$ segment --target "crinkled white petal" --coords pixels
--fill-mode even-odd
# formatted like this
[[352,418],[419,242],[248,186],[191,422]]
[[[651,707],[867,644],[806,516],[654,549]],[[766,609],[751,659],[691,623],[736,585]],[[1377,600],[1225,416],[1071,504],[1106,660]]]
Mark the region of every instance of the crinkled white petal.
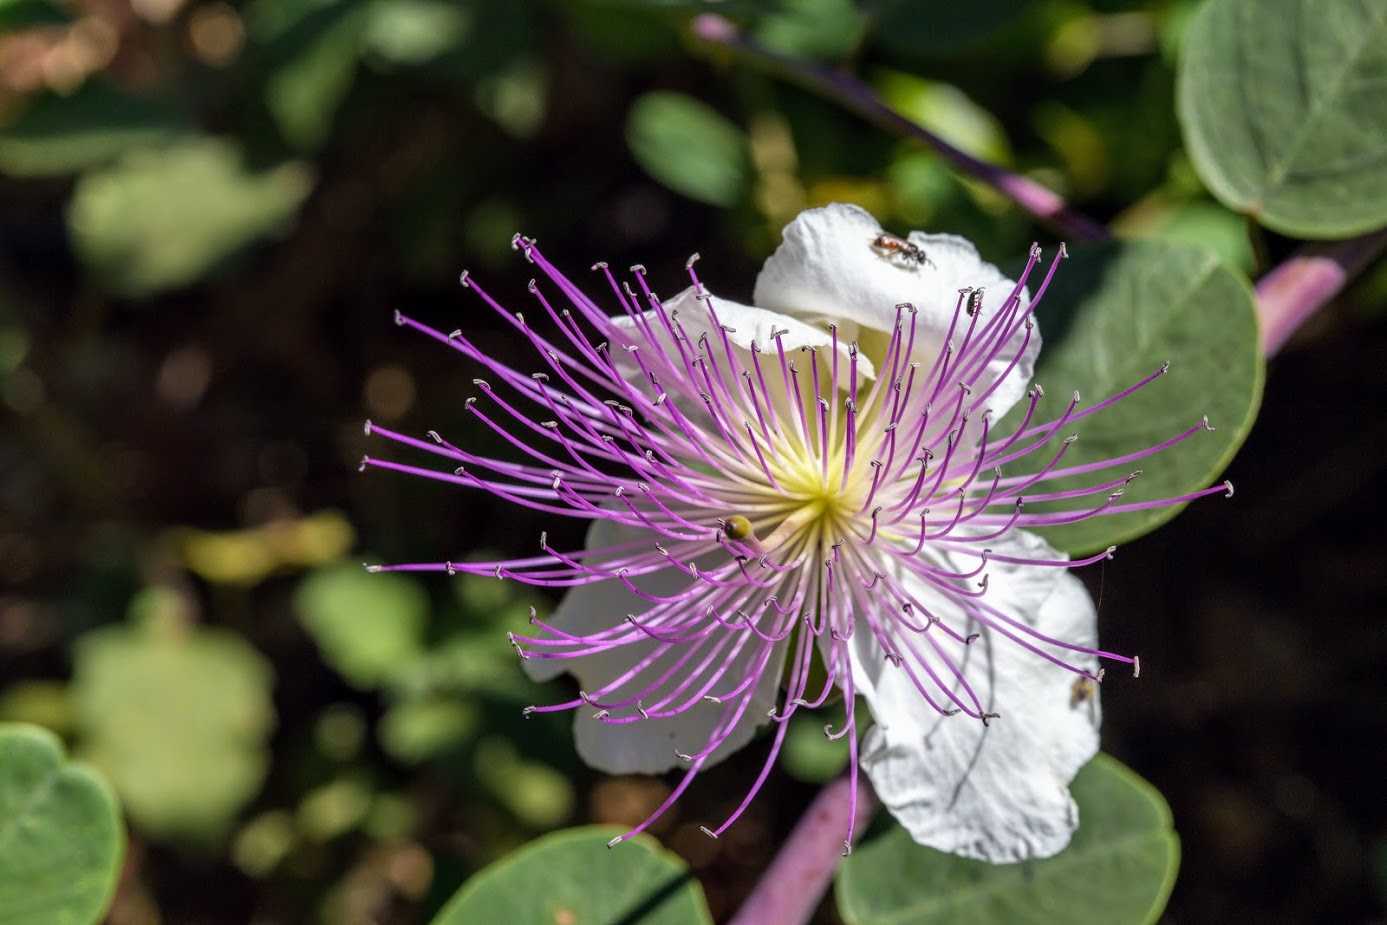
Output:
[[[996,267],[982,259],[970,241],[954,235],[911,232],[908,240],[922,249],[930,262],[919,266],[879,254],[871,245],[883,230],[871,215],[857,206],[836,203],[800,213],[783,231],[783,241],[761,271],[754,292],[754,304],[819,325],[838,324],[842,339],[860,339],[865,332],[889,333],[895,326],[898,304],[908,302],[916,307],[917,337],[912,359],[931,364],[938,356],[957,308],[960,288],[986,289],[981,308],[984,317],[1003,303],[1016,285]],[[999,419],[1023,395],[1032,376],[1040,344],[1039,330],[1033,328],[1022,359],[984,404]],[[974,389],[979,394],[1005,373],[1016,349],[1003,349]],[[1020,349],[1022,335],[1020,331],[1009,346]],[[1028,293],[1022,292],[1023,304],[1030,302]]]
[[[577,751],[588,765],[612,773],[659,773],[684,764],[675,754],[676,749],[687,754],[702,750],[732,702],[725,704],[701,703],[674,717],[644,719],[626,724],[610,724],[594,718],[595,708],[582,707],[575,712],[574,728]],[[574,635],[593,634],[623,623],[628,614],[639,614],[650,605],[616,581],[604,581],[572,588],[546,623]],[[594,693],[662,645],[651,639],[577,658],[523,660],[523,667],[535,680],[549,680],[566,671],[574,674],[582,690]],[[705,766],[719,762],[749,742],[775,702],[784,653],[776,651],[755,686],[751,705]],[[593,549],[650,538],[647,531],[600,519],[589,528],[586,546]],[[672,567],[632,581],[644,591],[661,596],[674,595],[688,586],[689,576]],[[714,694],[727,692],[751,670],[750,646],[731,659],[722,681],[712,689]],[[680,672],[644,699],[648,707],[686,678],[686,673]],[[612,713],[633,714],[634,707]]]
[[[987,725],[963,713],[944,717],[928,707],[905,670],[890,665],[869,632],[854,634],[854,680],[870,706],[875,723],[864,738],[861,762],[880,798],[917,842],[947,852],[993,862],[1010,862],[1053,855],[1067,845],[1078,823],[1077,808],[1067,790],[1071,779],[1098,750],[1099,692],[1076,702],[1073,686],[1079,677],[987,628],[959,626],[961,615],[931,589],[916,586],[911,589],[960,633],[981,632],[981,637],[954,657],[986,711],[1001,714]],[[1096,611],[1084,585],[1067,571],[1051,567],[993,565],[986,601],[1006,614],[1023,619],[1044,635],[1091,647],[1096,641]],[[1060,557],[1041,540],[1018,531],[997,547],[998,554]],[[1055,649],[1064,661],[1092,670],[1097,666],[1091,657]]]
[[[834,340],[827,329],[770,309],[746,305],[720,297],[713,297],[711,312],[706,301],[697,298],[695,289],[691,287],[663,303],[666,315],[677,318],[684,333],[693,343],[685,347],[693,355],[702,349],[697,342],[700,335],[707,332],[716,365],[726,374],[724,357],[721,346],[721,325],[744,368],[751,368],[750,352],[754,343],[763,353],[776,354],[775,333],[782,332],[780,342],[788,355],[802,347],[822,348],[831,346]],[[664,351],[678,365],[680,353],[659,316],[653,312],[644,312],[643,317]],[[859,354],[858,365],[860,379],[869,380],[875,376],[875,370],[869,358]],[[636,330],[636,323],[630,316],[620,315],[610,320],[621,331]],[[849,355],[849,339],[839,338],[838,350],[845,364]]]

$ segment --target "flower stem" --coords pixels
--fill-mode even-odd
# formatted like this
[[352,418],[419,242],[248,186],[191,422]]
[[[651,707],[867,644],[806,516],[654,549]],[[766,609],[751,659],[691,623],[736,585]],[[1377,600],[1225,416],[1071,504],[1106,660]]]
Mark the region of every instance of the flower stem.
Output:
[[1310,244],[1301,248],[1299,252],[1266,274],[1256,285],[1258,313],[1262,329],[1262,350],[1267,357],[1274,356],[1297,329],[1341,290],[1347,282],[1387,247],[1387,228],[1360,237],[1342,241]]
[[1067,206],[1059,195],[1029,178],[974,158],[890,107],[865,84],[848,74],[771,51],[748,37],[727,20],[715,14],[702,14],[694,19],[693,31],[703,41],[742,56],[749,62],[835,101],[866,119],[890,131],[918,140],[938,153],[960,171],[986,182],[1046,225],[1073,239],[1106,240],[1112,236],[1105,226]]
[[[760,925],[773,922],[779,925],[803,925],[813,916],[842,857],[842,834],[848,830],[852,769],[826,786],[819,793],[729,925]],[[864,777],[858,783],[857,817],[852,830],[861,835],[878,803]]]

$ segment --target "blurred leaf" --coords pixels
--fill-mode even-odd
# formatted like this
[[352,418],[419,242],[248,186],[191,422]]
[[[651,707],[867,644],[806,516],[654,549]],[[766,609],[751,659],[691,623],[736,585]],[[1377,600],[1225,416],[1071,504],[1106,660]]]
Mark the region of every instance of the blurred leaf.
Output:
[[261,814],[243,826],[234,839],[231,851],[232,860],[240,870],[253,877],[263,877],[270,873],[293,849],[296,839],[293,817],[286,810],[273,810]]
[[63,24],[70,21],[70,17],[64,9],[50,0],[0,0],[0,34],[9,31],[17,31],[39,26]]
[[341,778],[316,788],[306,795],[298,808],[296,819],[298,828],[310,841],[323,843],[353,830],[365,820],[371,806],[373,791],[364,781],[354,778]]
[[397,573],[366,573],[358,564],[342,563],[314,571],[300,583],[293,602],[305,629],[313,636],[327,661],[352,685],[363,690],[375,687],[395,675],[403,664],[421,653],[421,641],[430,602],[414,580]]
[[171,537],[187,568],[206,580],[216,583],[253,586],[280,569],[320,565],[339,560],[353,544],[355,535],[351,525],[339,511],[325,510],[294,519],[276,520],[254,528],[225,531],[205,531],[188,528],[171,530]]
[[456,3],[443,0],[379,0],[371,5],[365,31],[365,43],[369,51],[394,64],[411,65],[424,63],[458,46],[469,34],[472,23],[472,11]]
[[121,93],[101,81],[93,79],[67,97],[45,92],[32,98],[16,120],[0,129],[0,171],[20,177],[71,173],[108,162],[124,152],[145,146],[162,144],[189,130],[181,115],[157,101]]
[[1387,0],[1365,0],[1355,3],[1325,3],[1314,0],[1210,0],[1194,19],[1185,41],[1178,77],[1179,115],[1192,158],[1212,192],[1225,204],[1280,232],[1301,237],[1338,238],[1366,232],[1387,224],[1387,9]]
[[233,143],[205,136],[169,148],[135,151],[108,169],[87,173],[78,181],[67,217],[76,248],[84,263],[121,295],[142,296],[188,284],[255,240],[283,227],[293,216],[312,186],[308,168],[292,162],[255,176],[245,171]]
[[[1249,284],[1210,253],[1171,242],[1111,243],[1079,250],[1059,268],[1036,314],[1044,341],[1035,378],[1046,390],[1034,423],[1058,419],[1075,389],[1081,392],[1079,412],[1127,388],[1171,362],[1169,372],[1111,407],[1062,428],[1046,446],[1029,454],[1022,465],[1034,472],[1054,457],[1063,439],[1074,433],[1080,438],[1065,451],[1061,468],[1094,463],[1150,448],[1198,425],[1205,414],[1215,430],[1199,430],[1179,445],[1152,456],[1089,473],[1045,481],[1045,493],[1091,487],[1141,469],[1144,474],[1126,485],[1117,507],[1179,496],[1212,484],[1247,437],[1259,405],[1264,374],[1255,309]],[[1144,510],[1108,515],[1038,530],[1047,540],[1072,553],[1094,551],[1142,535],[1174,516],[1183,505],[1167,505]],[[1076,509],[1073,499],[1056,504],[1027,503],[1026,513]],[[1094,508],[1103,503],[1107,491],[1087,496]],[[1018,420],[1021,406],[1007,420]]]
[[478,710],[469,702],[446,698],[409,699],[390,708],[380,721],[379,734],[382,746],[395,758],[405,763],[417,763],[456,748],[470,740],[480,728],[481,718]]
[[755,37],[766,46],[781,53],[798,57],[830,61],[847,58],[856,48],[865,30],[865,18],[850,0],[801,0],[761,18],[755,29]]
[[825,734],[823,720],[819,717],[796,713],[790,721],[780,760],[786,772],[798,780],[809,783],[822,784],[837,776],[846,766],[849,752],[842,742],[830,740]]
[[1138,205],[1112,223],[1113,231],[1121,238],[1158,239],[1189,244],[1212,252],[1226,263],[1246,274],[1254,270],[1255,258],[1248,235],[1246,219],[1211,201],[1190,201],[1170,204],[1155,202]]
[[994,115],[968,97],[962,90],[949,84],[925,79],[896,71],[886,71],[874,83],[877,91],[888,105],[906,118],[940,136],[951,144],[976,157],[1000,164],[1010,163],[1012,155],[1004,127]]
[[1053,858],[1010,864],[991,864],[950,855],[915,844],[905,830],[893,824],[885,834],[865,841],[840,867],[836,883],[839,909],[848,925],[885,925],[891,923],[1044,923],[1115,925],[1157,921],[1178,873],[1179,845],[1165,801],[1151,785],[1111,757],[1099,753],[1076,777],[1070,788],[1079,809],[1080,825],[1069,846]]
[[73,691],[83,735],[83,753],[110,776],[132,820],[149,835],[204,837],[221,833],[239,808],[259,791],[268,763],[267,738],[275,720],[270,694],[273,677],[269,664],[240,637],[225,630],[182,626],[169,619],[152,618],[143,625],[113,626],[80,636],[75,645]]
[[515,745],[507,739],[494,737],[479,743],[474,758],[476,776],[491,793],[495,801],[507,809],[528,826],[535,829],[553,829],[571,815],[574,799],[573,785],[565,775],[542,763],[524,759],[517,753]]
[[580,925],[709,925],[712,921],[699,886],[682,861],[646,836],[638,836],[607,850],[606,843],[627,830],[602,825],[559,832],[529,843],[472,877],[441,910],[432,925],[460,925],[485,922],[550,923],[568,922]]
[[862,6],[875,23],[874,36],[880,44],[895,53],[911,59],[930,54],[955,54],[982,41],[1017,17],[1026,7],[1024,0],[974,0],[964,3],[953,0],[864,0]]
[[43,728],[20,724],[0,724],[0,921],[8,925],[79,925],[101,921],[114,892],[125,846],[123,828],[114,797],[105,781],[87,767],[66,762],[58,738]]
[[279,42],[279,54],[291,56],[271,72],[265,84],[266,102],[286,140],[298,151],[307,152],[317,148],[328,138],[335,113],[350,90],[365,43],[367,12],[354,3],[338,3],[320,7],[298,21]]
[[38,725],[60,734],[68,734],[72,725],[72,705],[68,686],[62,682],[42,681],[21,681],[10,686],[0,693],[0,722],[17,722]]
[[706,104],[680,93],[657,91],[643,95],[633,103],[628,117],[626,137],[634,157],[646,172],[670,188],[692,199],[714,205],[731,206],[741,198],[750,181],[751,165],[747,138],[742,130]]

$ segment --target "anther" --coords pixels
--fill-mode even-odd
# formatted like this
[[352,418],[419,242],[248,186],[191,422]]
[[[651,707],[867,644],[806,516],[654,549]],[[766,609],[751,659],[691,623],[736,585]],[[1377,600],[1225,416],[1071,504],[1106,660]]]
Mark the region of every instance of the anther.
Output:
[[681,752],[677,748],[673,751],[677,758],[687,763],[692,762],[692,756]]
[[370,456],[363,456],[359,463],[358,471],[363,472],[365,471],[370,461]]
[[965,641],[965,645],[970,645],[980,637],[981,633],[974,633],[966,637]]
[[700,259],[699,253],[695,252],[690,256],[686,262],[686,269],[691,269],[696,262]]
[[537,708],[534,706],[528,706],[523,708],[521,712],[523,718],[528,719],[534,712],[535,714]]
[[990,713],[984,712],[979,714],[982,722],[985,727],[990,725],[988,720],[993,719],[1000,718],[1000,713]]
[[450,576],[456,575],[457,571],[456,566],[450,561],[445,561],[444,566],[445,572]]
[[1228,479],[1223,482],[1225,489],[1225,498],[1233,498],[1234,490],[1233,484]]
[[394,321],[397,326],[401,326],[405,323],[403,314],[397,309],[394,313]]
[[1211,432],[1215,430],[1216,428],[1210,424],[1209,419],[1207,415],[1202,418],[1203,425],[1206,430]]
[[700,825],[699,828],[701,832],[710,838],[716,840],[719,836],[711,830],[705,826]]
[[1133,667],[1133,678],[1139,678],[1140,670],[1140,664],[1139,657],[1134,656],[1132,661]]
[[593,714],[592,719],[600,721],[606,719],[611,715],[608,709],[602,709]]
[[372,435],[372,423],[368,418],[364,423],[363,430],[365,435],[369,436]]
[[461,271],[459,278],[459,284],[465,288],[470,286],[469,280],[470,270],[465,269]]
[[378,573],[382,571],[382,566],[375,564],[363,563],[364,570],[369,573]]

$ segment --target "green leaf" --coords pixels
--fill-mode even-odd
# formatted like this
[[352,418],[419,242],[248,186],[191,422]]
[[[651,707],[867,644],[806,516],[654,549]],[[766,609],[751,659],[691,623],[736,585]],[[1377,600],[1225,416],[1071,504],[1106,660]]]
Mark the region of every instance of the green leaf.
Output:
[[307,152],[318,148],[329,136],[336,112],[350,91],[366,41],[367,11],[353,4],[337,3],[315,8],[288,29],[278,43],[281,55],[291,48],[293,53],[270,74],[265,84],[266,103],[287,141],[299,151]]
[[172,109],[156,101],[120,92],[95,79],[68,96],[45,93],[34,97],[16,120],[0,129],[0,170],[13,176],[28,177],[70,173],[109,162],[122,153],[143,146],[164,143],[188,130],[185,121]]
[[823,60],[840,60],[848,57],[862,38],[865,26],[864,15],[848,0],[801,0],[761,19],[755,30],[756,39],[771,49],[788,55]]
[[[1198,425],[1206,415],[1214,430],[1200,429],[1180,444],[1155,455],[1089,473],[1044,482],[1036,492],[1062,491],[1104,484],[1140,470],[1142,474],[1125,486],[1115,505],[1122,506],[1181,496],[1213,484],[1249,433],[1259,404],[1264,376],[1253,297],[1248,283],[1208,252],[1174,242],[1148,241],[1109,244],[1080,250],[1060,266],[1036,313],[1044,342],[1035,379],[1045,390],[1035,422],[1060,418],[1076,389],[1081,393],[1080,412],[1137,383],[1169,361],[1167,373],[1110,407],[1061,428],[1046,446],[1029,454],[1019,465],[1036,472],[1053,457],[1065,437],[1077,435],[1058,465],[1068,467],[1099,462],[1150,448]],[[1111,514],[1038,530],[1048,541],[1075,554],[1097,550],[1140,536],[1173,517],[1184,505],[1166,505],[1139,511]],[[1028,502],[1026,513],[1076,509],[1085,498],[1051,503]],[[1102,504],[1109,491],[1087,496],[1092,507]],[[1007,419],[1019,418],[1020,406]]]
[[681,860],[644,835],[607,848],[606,843],[626,830],[619,828],[596,826],[557,832],[526,845],[482,871],[465,883],[433,920],[433,925],[496,922],[572,923],[576,925],[690,925],[712,921],[700,888]]
[[195,281],[215,265],[261,237],[281,228],[292,218],[311,187],[311,176],[306,167],[292,162],[255,175],[244,169],[237,147],[226,141],[205,136],[165,148],[134,151],[113,167],[83,175],[74,192],[67,220],[80,258],[119,294],[142,297]]
[[1387,55],[1387,0],[1327,4],[1318,0],[1210,0],[1194,18],[1186,37],[1178,75],[1178,107],[1188,149],[1200,175],[1220,201],[1279,232],[1303,237],[1338,238],[1366,232],[1387,224]]
[[59,739],[47,730],[23,724],[0,724],[0,923],[7,925],[80,925],[101,921],[113,894],[124,851],[124,833],[114,796],[103,779],[87,767],[65,762]]
[[358,564],[342,563],[314,571],[300,583],[294,598],[295,607],[306,630],[313,636],[328,662],[357,689],[370,689],[391,678],[405,662],[421,654],[421,643],[429,602],[417,583],[405,576],[391,573],[366,573]]
[[882,836],[866,841],[843,863],[837,878],[836,893],[840,911],[848,925],[891,925],[968,922],[972,925],[1042,923],[1117,925],[1157,921],[1179,871],[1179,844],[1166,803],[1154,788],[1116,760],[1100,753],[1076,777],[1070,788],[1079,809],[1080,824],[1069,847],[1052,858],[1003,866],[952,856],[915,844],[904,829],[894,825]]
[[275,719],[270,694],[273,673],[264,659],[241,638],[225,630],[184,627],[169,619],[149,619],[144,626],[116,626],[87,633],[76,642],[73,689],[85,755],[110,777],[132,819],[148,835],[206,837],[221,833],[239,808],[259,791],[268,763],[267,738]]
[[654,178],[670,188],[692,199],[719,206],[731,206],[738,201],[749,183],[751,168],[748,140],[741,129],[707,105],[683,94],[659,91],[643,95],[635,101],[629,113],[626,133],[628,144],[637,162]]

